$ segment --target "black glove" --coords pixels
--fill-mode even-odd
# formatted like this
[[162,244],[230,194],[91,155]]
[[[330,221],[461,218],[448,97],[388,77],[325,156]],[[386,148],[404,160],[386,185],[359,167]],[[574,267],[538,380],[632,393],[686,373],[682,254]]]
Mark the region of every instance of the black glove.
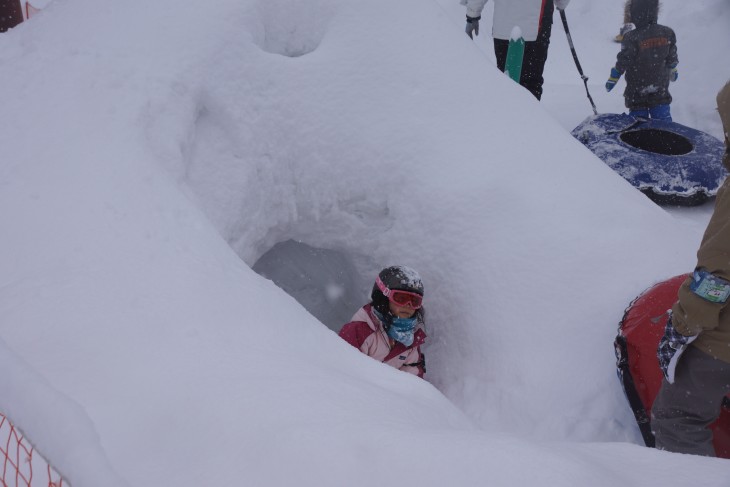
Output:
[[473,35],[479,35],[479,20],[482,18],[480,17],[473,18],[468,16],[466,18],[466,26],[465,31],[468,36],[473,39]]

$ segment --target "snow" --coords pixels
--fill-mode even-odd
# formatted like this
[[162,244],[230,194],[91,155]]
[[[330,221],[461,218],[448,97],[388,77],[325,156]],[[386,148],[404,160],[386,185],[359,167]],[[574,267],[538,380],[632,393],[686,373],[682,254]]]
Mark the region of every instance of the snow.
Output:
[[[647,286],[690,269],[712,206],[663,210],[626,183],[569,134],[592,111],[556,14],[542,103],[495,69],[488,27],[473,42],[463,32],[464,10],[456,0],[267,0],[154,1],[68,0],[47,3],[31,20],[2,35],[0,94],[4,117],[0,171],[0,352],[4,373],[0,408],[74,487],[176,485],[365,486],[411,482],[420,485],[502,485],[683,486],[700,475],[705,486],[727,485],[729,462],[645,449],[615,374],[612,342],[625,306]],[[373,361],[343,342],[334,332],[366,299],[377,271],[392,264],[410,265],[423,277],[429,337],[426,382]],[[730,48],[727,0],[666,1],[659,20],[677,31],[680,78],[672,87],[674,120],[721,137],[714,95],[729,77],[718,62]],[[612,40],[622,21],[622,1],[573,0],[566,10],[574,42],[599,112],[623,112],[622,83],[610,94],[602,88],[619,47]],[[481,23],[491,25],[491,1]]]

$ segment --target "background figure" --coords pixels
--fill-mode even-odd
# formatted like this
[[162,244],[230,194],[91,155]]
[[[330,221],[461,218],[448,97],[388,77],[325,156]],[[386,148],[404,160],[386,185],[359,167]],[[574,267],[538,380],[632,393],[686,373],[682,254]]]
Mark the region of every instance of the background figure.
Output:
[[631,17],[631,6],[632,0],[626,0],[624,7],[623,24],[618,35],[614,38],[618,42],[622,42],[624,36],[628,31],[633,30],[635,26],[632,22]]
[[0,33],[5,32],[10,29],[23,22],[23,16],[21,4],[19,0],[0,0]]
[[371,294],[371,301],[356,312],[351,321],[343,326],[339,333],[342,338],[368,356],[403,371],[423,377],[425,373],[425,359],[420,347],[426,339],[422,301],[424,289],[420,275],[414,270],[406,266],[399,266],[384,268],[376,278]]
[[[665,378],[653,405],[651,424],[656,440],[657,448],[670,451],[708,456],[715,456],[712,431],[707,427],[718,418],[723,398],[730,390],[730,311],[727,307],[730,291],[730,178],[727,178],[718,192],[714,210],[697,253],[698,258],[696,270],[681,286],[657,353]],[[726,153],[723,162],[730,170],[730,82],[718,93],[717,102],[725,134]]]
[[616,63],[606,84],[606,90],[611,91],[624,73],[626,74],[625,105],[629,110],[629,114],[636,117],[649,118],[671,121],[670,106],[672,99],[669,89],[669,83],[678,80],[677,67],[678,63],[676,37],[672,29],[657,23],[659,6],[658,0],[631,0],[631,15],[635,28],[624,35],[621,50],[618,54]]
[[[540,101],[543,91],[543,72],[548,53],[553,17],[554,7],[562,10],[566,8],[570,0],[494,0],[494,10],[492,34],[494,41],[494,49],[498,68],[504,72],[509,42],[512,31],[515,26],[520,28],[525,42],[525,46],[522,69],[520,79],[520,84],[531,92]],[[461,0],[461,4],[467,6],[466,17],[466,33],[471,37],[479,34],[479,23],[483,9],[488,0]]]

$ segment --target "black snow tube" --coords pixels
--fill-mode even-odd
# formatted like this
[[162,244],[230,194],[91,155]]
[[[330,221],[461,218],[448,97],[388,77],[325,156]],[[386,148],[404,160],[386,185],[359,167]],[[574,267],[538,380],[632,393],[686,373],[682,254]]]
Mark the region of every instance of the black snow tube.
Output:
[[695,129],[677,123],[637,118],[624,114],[602,114],[588,118],[571,132],[574,136],[612,169],[658,204],[663,205],[694,206],[705,202],[716,194],[727,174],[721,160],[725,150],[723,143],[715,137]]

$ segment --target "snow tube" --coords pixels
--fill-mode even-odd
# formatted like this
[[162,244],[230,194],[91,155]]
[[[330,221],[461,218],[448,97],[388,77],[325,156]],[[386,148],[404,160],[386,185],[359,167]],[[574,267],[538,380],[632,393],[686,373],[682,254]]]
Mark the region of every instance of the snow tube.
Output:
[[624,114],[602,114],[587,118],[570,133],[613,169],[659,205],[694,206],[705,202],[715,195],[727,174],[722,164],[722,158],[725,150],[722,142],[711,135],[674,122],[637,118]]
[[[676,301],[679,287],[689,274],[683,274],[671,278],[657,284],[641,293],[627,308],[619,326],[619,331],[614,343],[616,352],[618,375],[646,445],[654,448],[654,438],[650,426],[650,411],[663,379],[656,354],[657,347],[664,332],[667,317],[666,313]],[[723,399],[719,419],[709,427],[713,430],[713,439],[716,455],[722,458],[730,458],[730,394]]]

